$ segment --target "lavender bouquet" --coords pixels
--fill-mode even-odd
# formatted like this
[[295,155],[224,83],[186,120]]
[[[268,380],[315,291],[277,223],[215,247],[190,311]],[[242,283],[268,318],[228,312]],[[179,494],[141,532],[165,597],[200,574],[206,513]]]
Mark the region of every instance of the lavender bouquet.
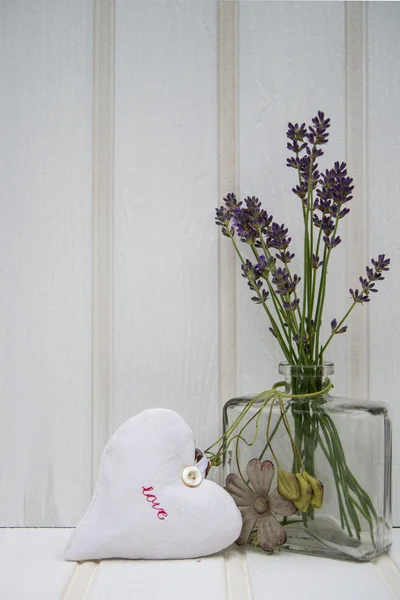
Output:
[[[370,497],[350,470],[337,428],[323,398],[333,385],[323,375],[324,357],[333,339],[347,331],[347,320],[355,307],[369,303],[378,282],[384,279],[383,273],[389,270],[390,259],[380,254],[359,278],[359,286],[349,290],[349,307],[343,317],[330,320],[330,332],[326,339],[321,339],[326,296],[328,269],[332,254],[341,242],[340,223],[349,213],[353,190],[353,181],[344,162],[335,162],[332,168],[320,172],[317,162],[323,154],[323,147],[328,141],[329,118],[319,111],[310,126],[288,123],[287,147],[291,154],[286,165],[295,171],[296,181],[293,189],[304,224],[303,272],[301,277],[290,268],[295,258],[287,226],[274,221],[257,197],[248,197],[242,202],[232,193],[227,195],[222,206],[216,210],[216,222],[223,234],[231,240],[241,265],[242,274],[251,292],[251,298],[267,315],[271,334],[278,342],[291,373],[290,386],[280,392],[281,382],[247,402],[234,423],[226,427],[223,437],[207,451],[213,465],[219,464],[232,443],[236,442],[237,474],[228,476],[227,486],[241,509],[252,503],[248,498],[243,506],[246,486],[255,495],[258,489],[249,487],[253,480],[260,479],[262,470],[271,471],[270,461],[260,462],[268,449],[278,467],[277,488],[281,501],[293,503],[292,507],[282,509],[290,512],[276,513],[291,515],[297,510],[305,528],[323,502],[323,482],[317,478],[314,461],[317,448],[322,451],[332,472],[339,509],[341,527],[349,537],[360,540],[361,532],[360,518],[368,523],[372,544],[379,516]],[[238,450],[241,441],[251,446],[254,441],[245,439],[246,427],[255,422],[257,436],[261,416],[266,410],[267,418],[265,447],[262,452],[247,465],[247,478],[239,465]],[[273,437],[283,426],[292,450],[291,470],[283,468],[273,450]],[[257,530],[244,519],[245,535],[240,536],[242,544],[248,540],[270,551],[284,543],[285,536],[275,528],[275,538],[258,544]],[[271,417],[274,407],[279,407],[280,417],[273,430]],[[258,517],[253,508],[253,526]],[[279,526],[288,524],[285,515]],[[311,369],[314,376],[306,376]]]

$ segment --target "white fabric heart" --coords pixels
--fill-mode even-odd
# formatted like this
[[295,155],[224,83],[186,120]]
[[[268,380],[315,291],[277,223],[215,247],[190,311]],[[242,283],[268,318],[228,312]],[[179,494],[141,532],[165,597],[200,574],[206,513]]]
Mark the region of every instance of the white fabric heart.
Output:
[[204,479],[195,488],[185,484],[181,475],[186,468],[194,465],[195,445],[193,433],[182,418],[175,412],[164,409],[151,409],[143,412],[125,422],[110,439],[103,453],[98,484],[87,512],[70,539],[65,554],[67,560],[77,561],[112,558],[145,559],[174,559],[191,558],[213,554],[232,544],[239,536],[242,524],[241,515],[232,498],[221,486]]

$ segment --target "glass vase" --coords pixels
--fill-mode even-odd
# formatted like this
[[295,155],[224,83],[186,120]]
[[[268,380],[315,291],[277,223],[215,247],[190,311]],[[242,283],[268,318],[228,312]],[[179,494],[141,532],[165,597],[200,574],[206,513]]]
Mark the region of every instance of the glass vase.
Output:
[[298,512],[290,518],[276,516],[286,532],[286,542],[282,547],[291,551],[335,558],[359,561],[371,561],[391,546],[391,425],[386,407],[383,403],[349,400],[321,392],[328,387],[335,366],[331,363],[317,366],[303,366],[280,363],[279,371],[284,377],[284,392],[280,402],[270,402],[264,407],[262,396],[254,402],[254,396],[238,397],[227,402],[223,410],[224,434],[235,423],[244,409],[249,410],[235,432],[237,437],[224,453],[224,475],[231,473],[246,473],[246,465],[252,459],[269,460],[286,471],[297,473],[304,471],[322,482],[325,491],[322,508],[309,507],[306,512]]

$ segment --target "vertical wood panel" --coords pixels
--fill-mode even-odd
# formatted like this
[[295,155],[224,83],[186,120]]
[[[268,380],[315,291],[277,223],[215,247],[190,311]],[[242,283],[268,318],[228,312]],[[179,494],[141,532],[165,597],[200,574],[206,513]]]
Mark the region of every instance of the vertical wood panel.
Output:
[[90,354],[91,292],[91,129],[92,6],[89,0],[36,0],[7,0],[1,4],[0,63],[0,136],[2,141],[0,165],[1,199],[0,265],[1,281],[0,305],[1,323],[0,375],[1,387],[0,423],[0,524],[16,526],[73,525],[80,516],[89,498],[90,486]]
[[102,452],[112,432],[110,426],[113,380],[113,288],[114,202],[114,102],[114,17],[115,7],[114,0],[94,0],[94,39],[93,82],[93,266],[92,359],[92,488],[95,489]]
[[[258,195],[268,212],[273,215],[275,220],[288,226],[296,255],[293,270],[302,276],[303,221],[300,202],[291,190],[296,183],[293,170],[286,167],[286,131],[288,122],[309,122],[319,109],[331,118],[330,141],[322,158],[318,161],[321,168],[330,168],[335,160],[343,160],[345,156],[345,104],[344,7],[342,2],[268,2],[241,2],[239,25],[240,51],[239,61],[240,69],[240,174],[241,196]],[[270,387],[278,378],[277,365],[282,356],[278,345],[268,330],[269,322],[261,307],[251,302],[250,293],[243,279],[238,276],[238,375],[240,392],[259,392]],[[332,318],[342,318],[349,303],[345,276],[347,259],[345,240],[332,254],[325,315],[327,329]],[[343,393],[347,390],[349,341],[343,335],[332,346],[326,358],[336,363],[335,391]]]
[[179,411],[194,429],[199,444],[211,442],[218,432],[218,254],[217,229],[213,222],[218,190],[216,49],[217,4],[213,2],[131,2],[120,0],[116,4],[115,197],[115,365],[114,428],[138,411],[151,407],[167,407]]
[[[368,81],[367,74],[367,24],[366,20],[367,2],[345,2],[346,28],[346,154],[349,173],[354,180],[354,198],[350,205],[351,212],[347,220],[348,252],[350,259],[347,263],[347,288],[359,288],[359,276],[365,272],[365,267],[368,262],[368,224],[367,189],[367,145],[368,141],[367,122]],[[349,361],[350,377],[347,393],[350,397],[369,398],[369,382],[368,373],[369,361],[369,306],[355,308],[349,320],[350,327],[347,334],[350,348]],[[350,307],[351,300],[347,293],[348,301]]]
[[[219,167],[219,189],[218,206],[222,205],[222,198],[232,192],[238,194],[238,47],[237,17],[238,11],[238,3],[231,0],[219,0],[218,5],[218,91]],[[236,394],[237,381],[236,304],[236,284],[237,258],[231,241],[219,233],[219,390],[219,396],[221,405]]]
[[369,193],[368,197],[370,254],[374,257],[383,252],[392,259],[392,266],[384,281],[379,283],[379,292],[370,305],[370,390],[372,399],[380,399],[389,403],[393,422],[393,494],[394,524],[400,526],[400,439],[398,434],[400,426],[400,408],[398,399],[400,392],[400,354],[398,350],[400,335],[399,303],[400,293],[400,239],[399,235],[400,217],[400,122],[399,118],[400,96],[400,4],[393,2],[368,3],[369,77],[368,149]]

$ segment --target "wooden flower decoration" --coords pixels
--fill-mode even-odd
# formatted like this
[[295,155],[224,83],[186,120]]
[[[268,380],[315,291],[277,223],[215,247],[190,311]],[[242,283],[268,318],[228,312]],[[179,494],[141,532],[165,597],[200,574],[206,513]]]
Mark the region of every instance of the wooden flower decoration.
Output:
[[286,532],[274,516],[274,514],[288,517],[294,514],[297,510],[294,504],[280,495],[277,488],[270,493],[270,489],[274,475],[274,464],[268,460],[262,462],[258,459],[252,459],[248,464],[246,470],[247,476],[252,487],[248,485],[237,474],[229,474],[226,480],[225,489],[229,492],[236,503],[242,515],[243,524],[240,536],[235,542],[239,545],[243,545],[247,542],[252,531],[256,528],[258,545],[267,552],[273,552],[275,548],[283,545],[286,541]]

